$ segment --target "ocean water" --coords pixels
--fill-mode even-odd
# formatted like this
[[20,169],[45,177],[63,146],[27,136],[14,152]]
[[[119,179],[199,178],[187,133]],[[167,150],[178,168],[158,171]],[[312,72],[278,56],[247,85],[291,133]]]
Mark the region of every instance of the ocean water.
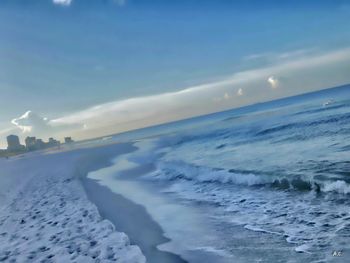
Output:
[[228,255],[237,262],[350,262],[350,85],[255,105],[152,128],[114,137],[115,141],[133,137],[141,143],[147,141],[148,145],[147,149],[128,157],[129,161],[140,164],[151,163],[155,166],[152,171],[140,177],[137,181],[150,185],[160,193],[188,207],[194,207],[207,218],[211,228],[215,230],[216,240],[209,248]]

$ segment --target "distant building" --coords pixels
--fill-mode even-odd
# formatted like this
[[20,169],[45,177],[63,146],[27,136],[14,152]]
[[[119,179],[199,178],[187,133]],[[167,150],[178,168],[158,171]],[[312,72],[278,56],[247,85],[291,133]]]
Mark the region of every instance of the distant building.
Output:
[[37,139],[35,145],[36,145],[36,149],[44,149],[46,145],[45,144],[42,139]]
[[29,136],[25,138],[25,144],[28,151],[31,151],[36,150],[36,137],[29,137]]
[[66,144],[69,144],[74,142],[71,137],[65,137],[64,139]]
[[49,142],[45,142],[41,139],[36,139],[36,137],[31,137],[27,136],[25,140],[26,148],[29,151],[33,151],[48,148],[60,146],[60,142],[59,141],[54,139],[55,138],[49,138]]
[[24,150],[24,146],[20,144],[19,137],[15,135],[11,135],[7,136],[7,143],[8,145],[7,150],[10,152],[16,152]]
[[[55,147],[59,147],[61,142],[53,138],[49,138],[49,142],[45,142],[41,139],[37,139],[36,137],[32,137],[28,136],[25,139],[25,146],[21,145],[20,142],[19,137],[15,135],[11,135],[7,136],[7,141],[8,145],[7,150],[1,150],[0,148],[0,157],[7,157],[21,153],[44,149]],[[75,142],[70,138],[72,137],[66,137],[65,139],[65,143],[71,143]]]
[[47,144],[48,147],[53,147],[61,145],[60,144],[60,142],[59,141],[54,139],[55,138],[49,138],[49,142]]

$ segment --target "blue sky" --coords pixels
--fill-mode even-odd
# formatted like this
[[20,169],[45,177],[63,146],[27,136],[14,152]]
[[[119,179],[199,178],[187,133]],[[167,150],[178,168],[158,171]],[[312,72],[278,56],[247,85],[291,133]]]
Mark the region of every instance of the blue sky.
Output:
[[[24,137],[31,134],[47,137],[51,135],[61,137],[68,132],[79,139],[103,135],[240,106],[253,103],[329,87],[350,82],[349,72],[350,58],[350,32],[349,28],[350,6],[346,1],[203,1],[81,0],[1,0],[0,5],[0,137],[13,133]],[[5,142],[1,139],[0,146]]]

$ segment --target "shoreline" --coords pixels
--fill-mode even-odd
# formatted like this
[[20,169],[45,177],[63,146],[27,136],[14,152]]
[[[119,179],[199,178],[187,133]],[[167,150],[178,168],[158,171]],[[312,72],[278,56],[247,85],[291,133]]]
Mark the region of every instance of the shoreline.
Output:
[[[111,149],[98,156],[98,162],[93,156],[93,162],[89,162],[90,156],[82,162],[86,165],[79,167],[77,173],[87,196],[90,202],[94,203],[102,217],[112,222],[117,232],[123,232],[129,237],[131,244],[136,245],[140,248],[148,261],[154,263],[182,263],[186,262],[180,256],[170,252],[158,250],[157,246],[171,241],[164,236],[164,231],[153,219],[142,205],[138,205],[121,195],[113,192],[106,187],[101,185],[95,180],[88,178],[88,173],[112,165],[111,159],[117,156],[133,152],[137,149],[132,143],[124,143],[122,144],[114,144],[110,146],[103,146]],[[143,172],[141,170],[133,172]]]
[[[76,149],[71,151],[52,154],[43,154],[33,155],[22,158],[1,161],[0,182],[0,195],[6,195],[1,205],[0,224],[0,261],[11,262],[103,262],[144,263],[146,259],[138,246],[130,244],[127,234],[116,231],[114,224],[103,217],[99,214],[96,205],[89,200],[78,176],[80,172],[95,168],[105,163],[98,163],[99,159],[103,160],[109,154],[115,153],[117,147],[119,152],[129,152],[134,148],[130,144],[118,147],[112,145],[105,148],[97,147],[86,149]],[[84,160],[92,160],[85,163]]]

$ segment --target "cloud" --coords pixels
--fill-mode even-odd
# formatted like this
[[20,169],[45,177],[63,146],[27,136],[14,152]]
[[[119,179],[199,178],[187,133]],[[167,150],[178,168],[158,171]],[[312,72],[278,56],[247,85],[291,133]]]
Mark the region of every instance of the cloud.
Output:
[[[57,125],[45,117],[43,117],[31,111],[28,111],[19,117],[12,120],[11,122],[15,127],[21,131],[23,135],[27,136],[29,135],[42,136],[45,138],[58,135],[61,133],[67,132],[76,129],[84,129],[86,125],[82,124],[66,124],[62,123]],[[16,133],[14,129],[10,130]]]
[[23,133],[30,133],[35,131],[38,129],[42,130],[47,129],[49,128],[48,119],[40,116],[36,114],[31,111],[27,111],[21,116],[12,120],[11,123],[18,127]]
[[239,96],[242,96],[243,94],[243,89],[241,88],[239,88],[237,92],[238,97]]
[[71,5],[72,1],[73,0],[53,0],[53,3],[58,5],[67,6]]
[[290,59],[295,59],[300,58],[304,56],[315,54],[317,50],[317,48],[310,48],[308,49],[300,49],[283,52],[277,53],[279,52],[268,52],[253,54],[244,57],[242,61],[261,60],[273,62],[279,62],[284,61]]
[[285,52],[279,54],[275,54],[276,58],[281,59],[295,58],[310,54],[316,50],[315,48],[311,49],[301,49]]
[[270,76],[267,80],[271,87],[271,88],[276,89],[279,85],[279,81],[276,77],[272,76]]
[[[72,4],[73,0],[52,0],[53,3],[57,5],[66,6],[70,6]],[[119,6],[124,6],[127,2],[127,0],[111,0],[111,3],[113,3]]]

